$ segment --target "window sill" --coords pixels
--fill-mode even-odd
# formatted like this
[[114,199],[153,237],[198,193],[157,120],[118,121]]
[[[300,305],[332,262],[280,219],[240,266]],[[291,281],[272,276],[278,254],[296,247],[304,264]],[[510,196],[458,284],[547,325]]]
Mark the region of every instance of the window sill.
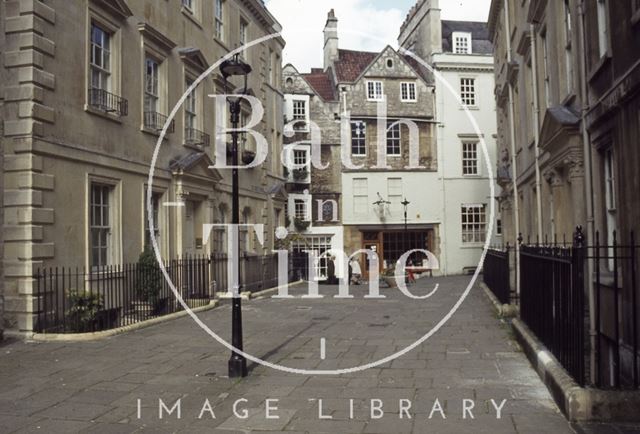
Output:
[[415,104],[419,101],[415,100],[401,100],[402,103],[408,103]]
[[482,242],[476,243],[462,242],[461,249],[483,249],[485,244],[485,243]]
[[463,174],[462,177],[464,179],[473,179],[471,180],[483,179],[483,176],[480,174]]
[[203,28],[202,24],[196,17],[194,11],[182,5],[181,10],[182,14],[190,20],[201,29]]
[[114,115],[97,109],[85,103],[84,109],[85,111],[86,112],[109,120],[120,124],[122,123],[122,120],[120,116]]
[[203,145],[197,145],[185,143],[183,143],[183,146],[186,148],[194,150],[194,151],[203,152],[205,151],[205,146]]
[[461,110],[465,110],[465,109],[473,111],[479,111],[480,109],[479,107],[475,105],[471,106],[465,105],[461,105],[459,109]]
[[604,55],[598,61],[591,69],[588,75],[587,80],[590,84],[609,64],[611,59],[611,55],[609,51]]
[[[156,138],[161,136],[160,135],[161,131],[160,131],[143,126],[141,126],[140,131],[148,135],[150,135],[156,137]],[[167,131],[168,132],[164,135],[163,140],[167,140],[170,133]]]

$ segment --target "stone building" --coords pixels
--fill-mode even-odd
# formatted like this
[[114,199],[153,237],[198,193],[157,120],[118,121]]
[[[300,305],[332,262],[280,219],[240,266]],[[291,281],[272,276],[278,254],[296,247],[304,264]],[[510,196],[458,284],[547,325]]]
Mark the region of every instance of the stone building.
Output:
[[578,21],[577,2],[567,0],[554,2],[532,0],[524,2],[496,1],[492,3],[489,21],[490,34],[495,46],[496,95],[498,124],[499,180],[503,189],[501,197],[502,220],[506,239],[513,244],[520,232],[526,240],[570,240],[577,225],[586,225],[587,216],[584,177],[584,157],[581,127],[581,112],[583,104],[582,81],[578,52],[580,43],[576,25]]
[[[594,229],[600,232],[599,242],[610,246],[615,242],[622,246],[629,246],[631,233],[640,234],[640,177],[638,169],[640,162],[640,23],[640,1],[587,1],[584,7],[584,59],[588,99],[584,120],[589,140],[590,165],[592,172],[592,209],[589,214],[593,217]],[[600,344],[601,378],[611,379],[617,363],[620,367],[621,383],[632,384],[634,336],[633,314],[640,315],[637,300],[639,287],[628,258],[631,251],[624,247],[616,253],[620,257],[615,264],[611,258],[601,263],[600,276],[604,284],[601,291],[601,322],[602,337]],[[621,315],[618,340],[615,334],[615,317],[609,312],[617,294]],[[621,342],[620,361],[615,357],[616,340]],[[640,260],[635,249],[635,270],[640,269]],[[638,322],[635,337],[640,333]]]
[[[491,220],[491,210],[497,208],[491,193],[491,182],[489,174],[496,158],[496,131],[493,62],[493,46],[488,36],[487,24],[482,22],[450,21],[441,19],[438,0],[418,1],[410,11],[400,31],[399,45],[424,59],[435,71],[434,81],[436,101],[435,112],[438,125],[437,131],[439,179],[440,185],[436,190],[443,198],[435,203],[441,206],[444,224],[441,233],[441,247],[440,266],[445,273],[455,274],[476,269],[491,225],[493,224],[493,243],[501,242],[501,223],[498,213],[494,212],[494,221]],[[485,146],[489,161],[484,157]],[[479,130],[473,125],[474,120]]]
[[[438,189],[438,158],[435,140],[433,87],[428,77],[415,61],[388,46],[378,53],[340,49],[336,17],[330,11],[325,29],[324,62],[323,70],[331,75],[339,96],[339,118],[348,137],[345,141],[351,165],[342,164],[341,178],[342,190],[342,221],[344,229],[344,248],[349,254],[361,249],[378,252],[380,269],[394,266],[401,255],[412,249],[427,249],[439,257],[442,217],[440,207],[432,207],[431,187]],[[402,201],[409,201],[406,220]],[[416,266],[422,266],[422,260],[415,255]],[[409,146],[413,140],[414,150]],[[365,273],[369,266],[364,264]]]
[[[618,364],[623,378],[630,377],[633,331],[633,278],[628,252],[610,247],[614,244],[629,246],[631,232],[639,230],[640,209],[637,192],[640,186],[637,167],[640,156],[637,144],[640,136],[640,53],[637,48],[640,41],[640,3],[636,1],[578,0],[547,1],[541,0],[493,0],[489,20],[490,34],[496,48],[495,64],[499,146],[503,191],[500,199],[505,238],[513,242],[521,232],[525,239],[560,240],[566,235],[568,243],[577,226],[583,226],[587,244],[594,247],[597,233],[599,243],[608,247],[598,252],[605,258],[596,263],[591,255],[588,260],[587,284],[590,307],[590,327],[594,337],[598,326],[601,372],[592,374],[611,379]],[[598,289],[601,308],[598,316],[593,288],[596,275],[600,283]],[[612,306],[617,302],[620,307],[618,316]],[[615,357],[619,342],[620,360]],[[620,337],[614,336],[619,325]]]
[[[481,140],[486,141],[491,161],[495,158],[495,129],[484,125],[495,125],[491,47],[484,23],[445,22],[428,7],[413,8],[401,30],[400,45],[415,52],[418,58],[388,46],[380,52],[355,51],[339,48],[338,20],[333,11],[329,12],[324,31],[324,65],[301,75],[291,64],[284,68],[285,98],[288,102],[287,118],[300,120],[300,129],[309,121],[318,123],[322,134],[322,162],[332,162],[329,169],[319,170],[310,166],[311,195],[305,196],[306,181],[289,184],[290,215],[312,215],[304,208],[305,198],[316,214],[316,197],[339,199],[339,225],[330,228],[314,220],[304,234],[335,233],[320,250],[339,247],[336,239],[342,225],[344,250],[349,254],[361,249],[378,252],[381,269],[394,266],[402,254],[413,249],[427,249],[439,259],[439,274],[458,274],[476,268],[489,227],[489,206],[491,202],[487,165],[481,159]],[[459,92],[464,82],[465,102],[443,86],[439,89],[431,71],[417,60],[422,57],[429,63],[436,63],[441,75]],[[457,52],[455,36],[459,33],[468,36],[469,51]],[[469,109],[483,128],[480,134],[473,128],[464,108]],[[417,253],[411,259],[416,267],[422,268],[423,258]],[[300,131],[295,128],[291,142],[297,142]],[[414,137],[416,147],[411,150],[410,141]],[[434,21],[423,24],[425,15]]]
[[[339,97],[330,71],[325,71],[321,68],[314,69],[309,73],[299,73],[295,67],[289,64],[283,68],[283,89],[285,101],[285,133],[284,146],[291,150],[290,156],[294,164],[288,172],[287,179],[288,205],[288,229],[299,234],[302,238],[295,241],[292,247],[294,251],[313,250],[315,255],[322,258],[318,261],[316,275],[319,280],[325,280],[327,276],[328,255],[321,257],[330,249],[343,251],[343,229],[341,223],[341,201],[342,197],[340,149]],[[311,138],[316,133],[320,139],[320,162],[327,168],[319,169],[311,165],[312,152]],[[342,265],[337,263],[336,275],[342,278]]]
[[[215,144],[214,102],[207,95],[224,92],[222,79],[218,71],[206,76],[177,112],[160,149],[153,179],[153,211],[158,223],[155,231],[148,230],[144,203],[151,160],[160,131],[174,105],[197,78],[230,50],[281,29],[261,0],[168,0],[159,8],[155,1],[95,0],[7,1],[0,2],[3,63],[0,93],[3,97],[4,213],[5,328],[25,332],[33,329],[33,271],[42,266],[96,267],[135,262],[151,236],[158,238],[163,256],[168,259],[187,254],[203,254],[224,248],[222,232],[203,244],[202,223],[230,221],[231,197],[230,169],[210,170]],[[265,116],[255,128],[271,143],[268,160],[258,167],[241,171],[240,182],[242,222],[267,224],[265,245],[261,246],[253,236],[244,236],[244,251],[259,254],[273,247],[273,226],[284,223],[285,198],[281,186],[284,180],[279,159],[282,137],[281,53],[285,42],[278,36],[243,50],[242,56],[252,67],[248,89],[265,106]],[[251,155],[253,140],[245,140],[245,155]]]

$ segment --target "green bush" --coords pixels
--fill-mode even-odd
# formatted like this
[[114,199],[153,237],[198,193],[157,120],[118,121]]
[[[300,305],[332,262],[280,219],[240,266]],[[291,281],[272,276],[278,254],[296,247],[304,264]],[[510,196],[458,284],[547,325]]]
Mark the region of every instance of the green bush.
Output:
[[148,246],[141,254],[138,261],[139,272],[138,293],[141,300],[148,302],[155,306],[159,300],[159,296],[162,286],[162,277],[159,265],[155,253],[152,248]]
[[66,313],[71,328],[77,332],[84,332],[92,329],[92,326],[98,314],[104,307],[104,300],[102,296],[96,293],[92,293],[76,289],[72,289],[68,291],[69,308]]

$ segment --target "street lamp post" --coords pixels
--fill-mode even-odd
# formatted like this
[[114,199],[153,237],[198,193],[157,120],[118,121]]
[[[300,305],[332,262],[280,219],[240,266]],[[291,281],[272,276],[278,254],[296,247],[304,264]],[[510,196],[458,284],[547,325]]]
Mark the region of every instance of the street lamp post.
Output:
[[[232,223],[236,229],[240,222],[239,207],[238,138],[239,134],[236,130],[239,124],[241,108],[241,97],[228,98],[233,131],[231,132],[232,140]],[[234,292],[232,300],[232,344],[235,349],[243,352],[242,319],[242,313],[240,293],[240,277],[238,272],[238,278],[234,285]],[[244,76],[244,86],[242,90],[243,96],[247,91],[248,74],[252,71],[251,66],[239,59],[239,53],[232,58],[225,60],[220,66],[220,70],[223,77],[226,91],[228,78],[234,76]],[[246,358],[242,355],[233,350],[228,363],[228,376],[231,378],[244,377],[248,375]],[[237,261],[240,261],[240,248],[237,237],[233,237],[236,241],[235,252]]]
[[405,237],[406,239],[407,231],[407,213],[408,205],[411,203],[405,198],[403,202],[401,202],[404,208],[404,225]]

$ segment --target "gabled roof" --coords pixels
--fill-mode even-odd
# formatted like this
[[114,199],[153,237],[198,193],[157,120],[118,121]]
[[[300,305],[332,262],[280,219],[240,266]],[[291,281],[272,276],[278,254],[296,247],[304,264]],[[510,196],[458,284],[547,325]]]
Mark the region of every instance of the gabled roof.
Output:
[[337,98],[336,87],[334,82],[332,69],[330,67],[326,72],[319,68],[312,68],[310,73],[300,74],[307,82],[312,89],[325,101],[335,101]]
[[354,82],[377,57],[379,53],[362,51],[339,49],[338,59],[334,63],[336,77],[338,82]]
[[472,37],[472,54],[493,54],[493,45],[490,39],[488,27],[486,22],[458,21],[454,21],[442,20],[442,42],[443,52],[452,52],[452,42],[451,37],[453,32],[460,32],[471,33]]
[[[373,52],[349,50],[339,49],[339,59],[334,63],[335,69],[335,76],[338,82],[354,82],[365,72],[374,61],[386,51],[386,48],[377,53]],[[388,47],[396,53],[401,58],[410,65],[419,76],[428,83],[432,81],[429,77],[429,70],[409,55],[399,53],[391,47]]]

